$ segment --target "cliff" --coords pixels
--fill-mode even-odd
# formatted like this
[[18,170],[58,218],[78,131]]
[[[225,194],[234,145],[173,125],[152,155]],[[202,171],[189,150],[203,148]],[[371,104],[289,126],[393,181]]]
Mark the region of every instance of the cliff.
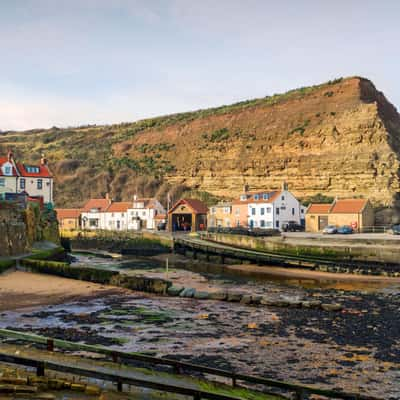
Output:
[[31,158],[45,152],[57,177],[55,198],[58,206],[75,206],[88,197],[103,195],[109,191],[113,197],[128,199],[137,191],[145,195],[157,195],[163,198],[169,189],[177,196],[188,188],[226,198],[237,196],[245,184],[252,190],[279,188],[284,180],[298,197],[305,198],[321,193],[331,196],[349,197],[362,196],[370,198],[375,207],[397,207],[399,203],[400,115],[370,81],[356,76],[296,90],[280,95],[247,101],[232,105],[111,126],[91,126],[69,129],[36,130],[25,132],[8,132],[0,137],[0,151],[12,146],[20,158]]

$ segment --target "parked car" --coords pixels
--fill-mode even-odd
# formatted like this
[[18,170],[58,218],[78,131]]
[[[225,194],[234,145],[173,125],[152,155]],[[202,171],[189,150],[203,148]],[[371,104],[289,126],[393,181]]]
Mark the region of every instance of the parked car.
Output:
[[342,226],[337,229],[337,233],[340,234],[352,234],[353,232],[353,230],[351,226],[347,226],[346,225]]
[[286,223],[283,223],[282,226],[282,230],[285,232],[294,232],[298,231],[299,232],[303,232],[305,229],[303,225],[299,224],[295,221],[290,221]]
[[394,235],[400,235],[400,224],[396,224],[392,226],[391,229],[391,233]]
[[166,230],[167,224],[166,222],[159,222],[157,225],[157,230],[160,231],[162,230]]
[[334,225],[327,225],[322,231],[323,234],[336,234],[338,231],[337,227]]

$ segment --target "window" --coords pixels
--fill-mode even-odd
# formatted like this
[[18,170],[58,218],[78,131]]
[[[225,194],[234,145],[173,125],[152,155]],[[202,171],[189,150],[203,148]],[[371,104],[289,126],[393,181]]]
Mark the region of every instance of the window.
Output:
[[214,214],[216,213],[216,208],[214,207],[211,208],[211,213]]
[[256,209],[254,208],[251,209],[251,214],[254,215],[256,215]]
[[286,210],[286,206],[281,206],[280,209],[282,210]]
[[292,215],[295,215],[295,208],[292,208]]
[[266,213],[271,213],[272,209],[269,207],[267,208],[266,209]]
[[242,195],[240,196],[240,200],[243,201],[247,200],[247,195],[243,194],[245,195]]
[[240,215],[240,209],[238,208],[236,209],[235,210],[235,214],[236,216]]
[[265,220],[261,220],[260,223],[260,227],[265,227]]
[[272,228],[272,221],[267,221],[266,224],[267,229],[268,228]]
[[276,228],[279,228],[279,220],[277,220],[276,223]]
[[230,214],[230,207],[225,207],[224,210],[225,215],[226,214]]
[[39,167],[27,166],[25,168],[28,173],[39,173],[40,171]]
[[263,198],[264,200],[268,200],[269,198],[269,196],[266,192],[264,195],[263,193]]
[[304,214],[304,209],[301,209],[301,213]]
[[37,182],[37,188],[38,190],[42,190],[43,185],[43,181],[42,179],[38,179]]
[[260,214],[263,215],[265,214],[265,208],[261,208],[260,210]]
[[278,207],[276,210],[276,214],[279,215],[279,211],[280,211]]
[[254,200],[259,200],[259,195],[257,194],[254,195]]
[[124,217],[124,213],[121,213],[121,217]]
[[26,183],[25,178],[21,178],[20,181],[20,189],[25,189],[26,187]]
[[5,166],[4,171],[5,175],[12,175],[12,170],[11,166]]
[[146,216],[146,211],[143,211],[142,214],[142,216]]
[[5,178],[0,178],[0,187],[5,187]]
[[284,201],[285,200],[285,196],[281,196],[281,200]]

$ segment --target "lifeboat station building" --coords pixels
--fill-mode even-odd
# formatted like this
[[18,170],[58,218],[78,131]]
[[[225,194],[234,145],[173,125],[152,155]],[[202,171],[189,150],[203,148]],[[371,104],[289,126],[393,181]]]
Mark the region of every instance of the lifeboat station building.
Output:
[[202,201],[195,199],[182,199],[175,203],[168,213],[168,230],[172,232],[180,231],[193,232],[207,229],[207,216],[208,208]]

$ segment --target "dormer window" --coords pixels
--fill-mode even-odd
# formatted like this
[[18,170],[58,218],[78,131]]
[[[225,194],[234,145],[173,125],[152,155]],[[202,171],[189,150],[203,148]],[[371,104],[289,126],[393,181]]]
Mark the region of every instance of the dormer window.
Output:
[[259,200],[259,195],[257,194],[254,195],[254,200]]
[[240,200],[242,201],[246,201],[247,200],[247,196],[248,195],[244,194],[240,196]]
[[26,166],[25,168],[28,173],[31,173],[38,174],[40,171],[39,167],[31,166]]
[[5,175],[11,175],[12,173],[12,168],[10,166],[6,166],[4,170]]
[[263,199],[266,200],[270,199],[269,198],[269,195],[266,193],[263,194]]

